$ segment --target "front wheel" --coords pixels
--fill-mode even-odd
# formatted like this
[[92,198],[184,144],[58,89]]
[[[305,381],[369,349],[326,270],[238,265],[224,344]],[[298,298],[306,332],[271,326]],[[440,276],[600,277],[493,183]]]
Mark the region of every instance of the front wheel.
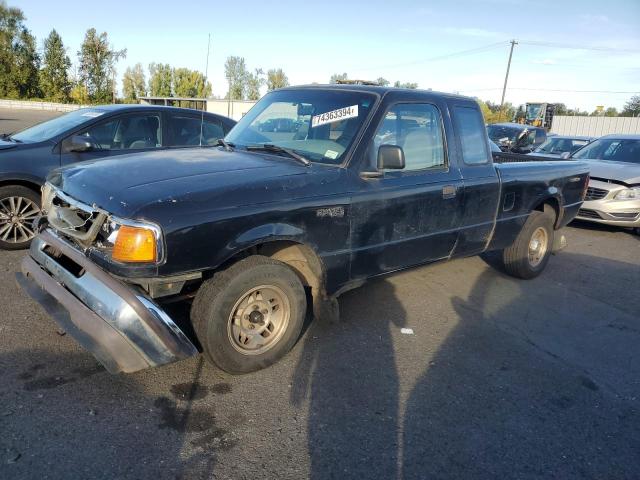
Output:
[[23,186],[16,185],[10,186],[0,187],[0,249],[13,250],[28,248],[35,235],[33,227],[33,222],[40,213],[40,197],[35,191]]
[[551,255],[554,241],[554,216],[551,211],[545,210],[544,212],[536,211],[532,212],[513,244],[502,251],[502,263],[505,271],[510,275],[518,278],[527,279],[535,278],[543,271]]
[[228,373],[237,374],[252,372],[267,367],[280,359],[293,347],[299,336],[303,325],[307,307],[305,291],[300,280],[294,271],[284,263],[262,256],[252,256],[240,261],[203,283],[195,298],[191,313],[193,326],[206,358]]

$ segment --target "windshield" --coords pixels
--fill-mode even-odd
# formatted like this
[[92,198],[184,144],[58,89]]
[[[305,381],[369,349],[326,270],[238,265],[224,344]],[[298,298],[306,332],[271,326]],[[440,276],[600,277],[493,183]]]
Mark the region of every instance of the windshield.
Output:
[[493,125],[489,125],[487,128],[488,135],[491,140],[500,145],[500,140],[506,138],[513,143],[515,143],[519,134],[524,130],[516,127]]
[[526,115],[526,120],[528,121],[532,121],[540,117],[541,116],[542,106],[541,104],[529,104],[528,106],[527,104]]
[[552,137],[549,138],[535,150],[536,153],[561,154],[566,152],[573,153],[588,143],[587,140],[564,138]]
[[28,143],[34,143],[48,140],[66,131],[103,114],[105,112],[94,109],[80,109],[44,122],[23,130],[15,134],[11,135],[11,139],[21,142]]
[[576,152],[572,158],[583,159],[607,160],[634,163],[640,163],[640,139],[626,139],[604,138],[597,140]]
[[299,89],[272,92],[263,97],[238,123],[224,139],[238,147],[243,147],[269,144],[292,150],[310,161],[336,165],[342,163],[344,154],[348,150],[373,106],[376,96],[368,93],[334,90]]

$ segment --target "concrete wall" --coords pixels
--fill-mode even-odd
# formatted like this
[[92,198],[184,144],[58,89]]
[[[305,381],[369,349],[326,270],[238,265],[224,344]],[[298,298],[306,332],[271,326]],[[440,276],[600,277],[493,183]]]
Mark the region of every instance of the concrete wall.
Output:
[[15,109],[20,109],[41,110],[67,112],[77,110],[77,109],[86,107],[89,105],[83,105],[67,104],[39,101],[32,101],[12,100],[0,99],[0,108]]
[[583,135],[596,137],[608,134],[619,134],[623,133],[640,134],[640,117],[598,117],[576,116],[554,116],[552,123],[551,132],[561,135]]
[[257,102],[251,101],[236,101],[228,102],[227,100],[207,99],[207,111],[209,112],[227,116],[236,120],[240,120],[250,109]]

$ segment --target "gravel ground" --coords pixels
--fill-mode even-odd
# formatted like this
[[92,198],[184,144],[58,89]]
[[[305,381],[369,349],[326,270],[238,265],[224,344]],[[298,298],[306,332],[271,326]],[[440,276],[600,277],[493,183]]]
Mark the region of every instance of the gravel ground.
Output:
[[[520,281],[502,275],[478,257],[420,268],[371,282],[340,297],[342,320],[337,324],[312,323],[289,356],[270,369],[243,376],[231,377],[198,358],[130,375],[111,376],[20,291],[13,278],[24,252],[0,252],[0,478],[23,479],[154,478],[315,479],[384,478],[637,479],[640,475],[640,237],[621,230],[579,225],[567,229],[568,248],[552,258],[544,275],[532,281]],[[401,334],[401,328],[413,328],[413,334]]]

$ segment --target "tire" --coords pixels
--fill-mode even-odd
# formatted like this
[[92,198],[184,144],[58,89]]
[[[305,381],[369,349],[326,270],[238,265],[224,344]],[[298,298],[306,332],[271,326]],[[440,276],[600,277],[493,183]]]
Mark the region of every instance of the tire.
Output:
[[284,263],[262,256],[255,255],[239,261],[202,284],[195,298],[191,312],[192,325],[206,358],[223,370],[232,374],[244,374],[268,367],[288,353],[298,339],[306,316],[307,304],[304,288],[296,273]]
[[0,249],[5,250],[16,250],[28,248],[35,234],[32,223],[40,212],[41,197],[40,194],[29,188],[17,185],[0,187]]
[[[546,208],[544,212],[533,211],[527,220],[513,244],[502,251],[502,262],[505,272],[511,276],[523,279],[531,279],[536,277],[544,270],[552,252],[554,240],[554,228],[555,214],[550,210]],[[533,250],[531,246],[537,246],[540,248]]]

